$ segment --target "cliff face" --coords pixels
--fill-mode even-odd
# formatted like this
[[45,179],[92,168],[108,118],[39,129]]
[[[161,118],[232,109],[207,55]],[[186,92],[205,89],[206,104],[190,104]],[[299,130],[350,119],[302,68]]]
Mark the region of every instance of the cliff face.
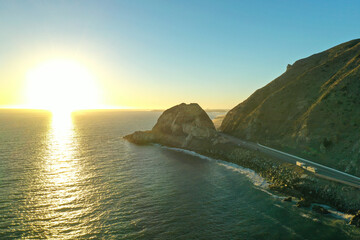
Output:
[[286,72],[264,87],[258,90],[247,99],[228,112],[223,121],[220,130],[226,133],[246,139],[263,143],[291,152],[356,175],[360,176],[360,133],[359,129],[360,121],[360,38],[337,46],[325,51],[297,61],[292,65],[288,66]]

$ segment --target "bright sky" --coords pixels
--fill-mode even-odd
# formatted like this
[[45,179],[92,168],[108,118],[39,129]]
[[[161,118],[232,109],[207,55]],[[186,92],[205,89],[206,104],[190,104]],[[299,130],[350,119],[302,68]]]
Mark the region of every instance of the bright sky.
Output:
[[[257,89],[265,85],[285,71],[287,64],[342,43],[359,37],[360,1],[338,1],[322,0],[286,1],[250,0],[246,1],[188,0],[170,0],[68,1],[34,1],[0,0],[0,106],[10,106],[27,104],[26,91],[29,71],[37,71],[54,59],[68,59],[80,65],[95,80],[101,96],[98,104],[154,109],[167,108],[182,102],[196,102],[205,108],[231,108],[245,99]],[[57,88],[57,97],[67,97],[66,89]],[[41,71],[42,81],[50,77]]]

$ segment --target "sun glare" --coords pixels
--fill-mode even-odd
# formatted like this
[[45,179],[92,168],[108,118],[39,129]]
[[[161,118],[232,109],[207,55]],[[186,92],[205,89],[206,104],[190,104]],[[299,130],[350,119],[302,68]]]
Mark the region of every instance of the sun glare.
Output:
[[69,115],[73,110],[90,109],[97,105],[99,100],[98,88],[94,78],[86,67],[75,61],[60,59],[58,60],[51,60],[43,63],[30,70],[27,74],[26,80],[27,82],[26,92],[28,105],[32,108],[45,109],[52,111],[54,115]]

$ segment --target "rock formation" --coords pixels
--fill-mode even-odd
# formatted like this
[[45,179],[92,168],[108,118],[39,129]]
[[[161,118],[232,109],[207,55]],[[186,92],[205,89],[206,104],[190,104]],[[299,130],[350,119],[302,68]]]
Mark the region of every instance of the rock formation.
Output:
[[210,137],[215,130],[214,125],[207,114],[198,104],[194,103],[188,104],[183,103],[167,110],[160,116],[156,124],[151,131],[178,136],[189,136],[189,135],[197,137]]
[[157,122],[151,131],[138,132],[125,136],[126,139],[137,144],[158,143],[173,146],[179,146],[186,147],[193,139],[199,139],[210,138],[216,134],[216,131],[213,123],[206,113],[198,104],[194,103],[188,104],[183,103],[167,110],[160,116]]
[[360,227],[360,210],[356,213],[358,214],[356,214],[351,218],[350,223],[352,225],[356,225],[354,226]]
[[318,213],[323,214],[329,214],[330,212],[326,209],[323,207],[318,205],[314,205],[312,208],[312,210]]

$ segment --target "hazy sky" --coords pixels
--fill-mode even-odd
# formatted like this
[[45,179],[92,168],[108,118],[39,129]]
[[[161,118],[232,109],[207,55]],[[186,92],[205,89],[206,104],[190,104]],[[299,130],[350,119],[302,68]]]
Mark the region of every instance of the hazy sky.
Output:
[[261,1],[252,0],[246,1],[176,0],[82,1],[32,1],[0,0],[0,105],[11,105],[24,104],[24,84],[26,73],[35,66],[50,59],[59,58],[66,58],[75,60],[86,66],[96,78],[103,93],[103,104],[135,107],[140,108],[166,108],[182,102],[198,102],[203,108],[231,108],[245,99],[257,89],[265,85],[285,71],[287,64],[352,39],[359,38],[360,1],[313,1],[271,1],[267,0]]

